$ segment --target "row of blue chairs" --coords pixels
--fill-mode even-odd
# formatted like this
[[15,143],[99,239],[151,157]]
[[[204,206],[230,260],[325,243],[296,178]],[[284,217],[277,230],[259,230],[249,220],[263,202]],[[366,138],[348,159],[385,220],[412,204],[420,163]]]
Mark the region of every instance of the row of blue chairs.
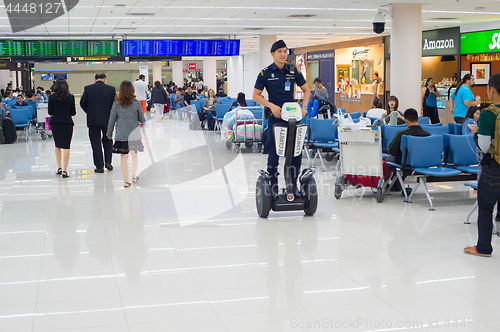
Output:
[[[409,203],[420,185],[423,188],[430,205],[430,210],[434,211],[432,200],[429,194],[427,186],[427,181],[437,182],[442,181],[463,181],[475,179],[478,173],[477,149],[472,135],[454,135],[446,133],[442,135],[433,135],[426,137],[403,136],[401,142],[402,162],[401,164],[390,162],[387,163],[396,168],[399,175],[404,171],[409,171],[418,176],[418,181],[416,186],[408,197],[404,190],[405,201]],[[402,177],[398,176],[401,186],[404,188]]]

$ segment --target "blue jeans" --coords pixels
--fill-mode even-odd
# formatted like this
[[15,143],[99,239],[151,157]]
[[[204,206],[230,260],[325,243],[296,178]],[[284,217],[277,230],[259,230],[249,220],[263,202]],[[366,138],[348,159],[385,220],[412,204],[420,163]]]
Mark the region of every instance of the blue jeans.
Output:
[[[287,124],[287,122],[281,119],[277,119],[271,114],[268,120],[268,132],[266,144],[266,148],[268,152],[267,170],[271,177],[277,180],[278,174],[279,157],[276,152],[275,144],[274,131],[274,125],[278,123],[282,123]],[[295,184],[300,172],[302,157],[302,153],[298,156],[293,158],[292,160],[291,171],[292,179]]]
[[500,196],[500,167],[483,167],[481,175],[478,182],[478,189],[477,193],[478,205],[478,240],[476,248],[479,253],[486,254],[491,254],[493,250],[491,243],[493,227],[492,221],[493,219],[493,209]]
[[204,110],[204,114],[206,115],[208,128],[209,130],[213,130],[214,128],[213,119],[215,115],[213,111],[211,110]]

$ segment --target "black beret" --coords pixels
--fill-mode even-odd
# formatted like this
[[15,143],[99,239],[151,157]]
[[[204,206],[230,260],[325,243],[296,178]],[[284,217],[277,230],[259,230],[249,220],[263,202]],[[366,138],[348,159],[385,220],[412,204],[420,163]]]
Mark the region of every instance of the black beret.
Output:
[[282,48],[287,47],[287,46],[283,40],[279,40],[277,41],[273,44],[271,48],[271,52],[275,52],[278,49]]

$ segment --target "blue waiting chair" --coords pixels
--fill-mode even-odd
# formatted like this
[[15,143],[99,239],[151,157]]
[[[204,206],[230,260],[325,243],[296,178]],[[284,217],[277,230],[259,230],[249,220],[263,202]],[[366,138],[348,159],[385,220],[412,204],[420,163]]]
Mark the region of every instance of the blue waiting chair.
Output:
[[[322,119],[310,118],[308,124],[309,128],[308,143],[309,148],[310,148],[316,152],[311,163],[309,156],[310,166],[312,166],[317,155],[319,156],[322,166],[322,171],[326,171],[326,167],[323,160],[322,155],[322,149],[338,149],[338,142],[336,142],[336,133],[337,127],[332,126],[335,119]],[[306,149],[306,154],[310,154],[307,149],[307,145],[305,145]]]
[[423,125],[422,128],[427,131],[432,135],[441,135],[448,134],[449,130],[448,131],[448,127],[444,126],[427,126]]
[[474,174],[478,175],[478,170],[477,147],[474,141],[474,135],[456,135],[444,134],[444,140],[446,161],[452,163],[455,168],[465,173]]
[[459,135],[462,135],[462,125],[450,122],[449,124],[448,122],[449,134]]
[[383,150],[388,151],[389,147],[397,133],[402,130],[407,129],[407,125],[389,126],[391,125],[382,125],[381,128],[381,134],[383,138],[382,145]]
[[419,175],[417,184],[408,198],[408,203],[411,203],[411,200],[419,185],[423,188],[426,196],[430,204],[430,211],[434,211],[432,200],[431,200],[426,183],[427,177],[450,177],[458,175],[462,172],[456,169],[451,169],[446,167],[442,167],[442,156],[444,145],[442,136],[436,135],[425,137],[417,137],[404,135],[402,138],[402,149],[404,145],[406,152],[406,160],[403,166],[410,166],[417,175]]
[[19,107],[17,108],[12,108],[10,111],[10,117],[14,122],[17,130],[18,129],[23,129],[25,134],[25,138],[27,142],[29,139],[29,133],[28,135],[30,116],[31,112],[31,108],[29,107]]
[[430,124],[429,117],[419,117],[419,124],[421,125],[425,124],[428,125]]
[[215,106],[216,116],[215,131],[218,132],[216,131],[220,132],[222,128],[222,124],[224,117],[224,116],[229,110],[231,105],[226,103],[227,104],[216,104]]

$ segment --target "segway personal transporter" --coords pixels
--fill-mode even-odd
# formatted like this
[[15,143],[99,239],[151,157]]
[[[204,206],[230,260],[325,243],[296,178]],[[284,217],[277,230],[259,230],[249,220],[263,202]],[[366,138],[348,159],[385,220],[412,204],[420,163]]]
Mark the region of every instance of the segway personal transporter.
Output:
[[318,194],[315,180],[313,176],[315,171],[311,168],[307,168],[303,170],[299,177],[300,186],[298,191],[294,193],[294,187],[297,183],[293,183],[291,171],[292,158],[298,156],[302,153],[303,144],[307,133],[307,125],[299,123],[302,118],[302,113],[300,105],[296,103],[285,103],[282,108],[281,118],[289,123],[286,124],[277,124],[273,127],[277,156],[285,158],[284,177],[285,175],[286,188],[279,189],[277,195],[273,194],[271,188],[271,177],[269,173],[263,170],[259,170],[260,175],[257,181],[256,188],[256,205],[259,216],[263,218],[267,218],[271,209],[274,211],[288,211],[303,210],[307,216],[313,215],[316,211],[318,202]]

